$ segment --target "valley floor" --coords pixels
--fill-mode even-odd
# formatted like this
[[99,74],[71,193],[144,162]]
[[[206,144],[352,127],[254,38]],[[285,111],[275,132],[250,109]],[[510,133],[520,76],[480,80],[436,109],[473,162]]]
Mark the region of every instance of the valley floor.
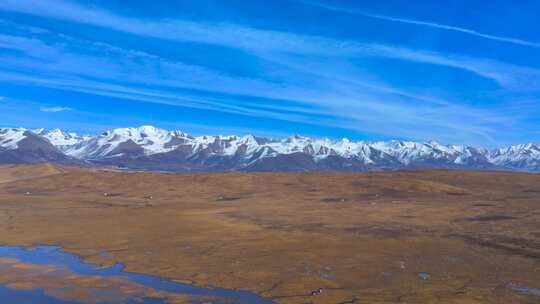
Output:
[[87,262],[108,265],[118,261],[126,265],[126,271],[143,273],[204,286],[208,285],[252,291],[280,303],[538,303],[540,297],[540,175],[516,173],[459,171],[414,171],[367,173],[237,173],[191,174],[139,173],[90,170],[45,165],[0,167],[0,244],[17,246],[58,245],[68,252],[80,255]]

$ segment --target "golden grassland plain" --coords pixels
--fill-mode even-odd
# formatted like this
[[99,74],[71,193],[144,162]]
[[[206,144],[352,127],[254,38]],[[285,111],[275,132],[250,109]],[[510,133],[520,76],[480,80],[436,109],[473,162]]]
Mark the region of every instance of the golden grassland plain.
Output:
[[[0,241],[2,245],[33,246],[41,244],[58,245],[65,251],[79,255],[87,262],[106,266],[116,262],[125,263],[127,271],[138,272],[203,286],[214,286],[252,291],[280,303],[539,303],[538,296],[514,291],[511,286],[540,287],[540,175],[519,173],[454,171],[448,170],[365,173],[243,173],[177,174],[104,171],[42,165],[0,167]],[[429,273],[429,279],[422,279],[418,273]],[[102,257],[101,252],[109,252],[113,258]],[[311,295],[321,287],[323,293]]]

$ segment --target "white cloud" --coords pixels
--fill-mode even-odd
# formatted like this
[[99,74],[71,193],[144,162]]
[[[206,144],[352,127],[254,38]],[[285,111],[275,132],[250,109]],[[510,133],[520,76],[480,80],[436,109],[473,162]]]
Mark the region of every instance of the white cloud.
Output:
[[[532,69],[497,61],[458,55],[424,51],[391,45],[365,43],[356,41],[338,40],[324,37],[304,35],[260,29],[223,23],[204,23],[181,20],[142,20],[121,16],[105,10],[60,0],[41,1],[37,0],[22,1],[18,0],[2,0],[0,4],[0,9],[102,27],[137,35],[169,40],[194,42],[211,44],[247,50],[266,59],[280,54],[291,53],[299,54],[306,56],[310,55],[352,57],[382,57],[449,67],[465,70],[495,81],[505,88],[526,87],[528,83],[540,84],[540,72]],[[386,18],[390,21],[391,17],[377,16],[377,18]],[[448,29],[453,27],[442,25],[437,25]],[[420,21],[413,21],[419,24],[424,24]],[[392,18],[397,20],[406,21],[401,19]]]
[[61,112],[65,112],[73,110],[71,109],[73,108],[57,106],[52,106],[54,107],[42,107],[41,106],[40,111],[45,112],[56,113]]
[[540,43],[527,41],[521,39],[506,37],[482,33],[474,30],[453,26],[423,21],[410,19],[398,18],[380,15],[366,14],[366,16],[378,19],[396,22],[406,23],[411,24],[425,26],[440,29],[459,32],[475,36],[492,40],[497,41],[538,48],[540,48]]
[[[458,139],[489,138],[494,131],[484,118],[494,117],[498,114],[490,110],[476,111],[468,106],[456,107],[450,102],[397,90],[379,83],[365,84],[360,76],[353,70],[349,73],[340,57],[327,59],[340,63],[339,69],[335,71],[332,64],[318,62],[319,56],[298,56],[287,54],[263,57],[268,63],[265,68],[282,77],[278,83],[262,79],[237,77],[223,74],[205,68],[167,60],[150,54],[139,53],[108,45],[61,36],[53,43],[34,38],[0,35],[0,46],[16,49],[27,56],[0,58],[0,65],[12,70],[32,71],[32,74],[0,72],[0,79],[7,82],[18,82],[97,95],[147,102],[194,108],[295,122],[310,123],[358,130],[401,137],[432,138],[458,143]],[[275,99],[261,103],[241,104],[213,96],[192,96],[178,89],[191,88],[205,91]],[[513,70],[500,63],[478,65],[482,60],[471,61],[469,67],[485,72],[495,68],[500,71]],[[447,60],[446,65],[452,65],[454,60],[464,60],[464,56],[457,59],[422,52],[423,56],[433,61]],[[382,55],[393,58],[392,47],[377,46]],[[278,101],[284,99],[294,101],[303,106],[293,109]],[[419,52],[405,49],[399,52],[403,56],[414,58]],[[503,83],[510,85],[502,76],[496,69],[493,74]],[[521,67],[515,67],[514,74],[526,73]],[[73,47],[69,49],[63,47],[66,43]],[[469,121],[466,127],[460,121]],[[117,79],[122,79],[124,83],[118,84]],[[107,56],[100,56],[106,51]]]
[[346,12],[344,13],[354,14],[376,19],[394,22],[417,25],[450,31],[458,32],[474,36],[491,40],[526,46],[537,48],[540,48],[540,43],[536,42],[533,42],[521,39],[501,36],[483,33],[478,31],[461,27],[419,20],[395,17],[368,13],[363,11],[329,5],[330,4],[308,1],[299,0],[303,3],[335,11]]
[[[144,21],[120,16],[104,11],[56,0],[42,1],[18,1],[0,0],[0,8],[98,26],[149,37],[182,41],[200,42],[240,49],[260,58],[261,73],[272,77],[241,77],[194,65],[165,59],[155,55],[117,47],[107,44],[59,35],[50,40],[54,33],[47,33],[48,39],[41,40],[37,34],[24,36],[0,35],[0,47],[16,50],[24,55],[17,57],[0,57],[0,65],[8,71],[29,71],[33,73],[15,72],[0,72],[0,80],[7,82],[17,82],[102,96],[267,118],[345,128],[399,137],[420,138],[435,138],[450,142],[489,140],[496,131],[495,124],[507,124],[513,117],[499,114],[505,109],[485,108],[450,102],[440,97],[423,96],[421,91],[411,92],[409,88],[395,88],[380,82],[370,82],[347,61],[352,58],[378,57],[425,63],[468,71],[475,75],[490,79],[507,89],[540,88],[540,71],[494,60],[412,49],[398,46],[349,41],[258,29],[227,24],[206,24],[175,20]],[[275,99],[242,104],[212,94],[196,96],[185,93],[184,89],[194,89],[208,92]],[[72,110],[64,107],[51,107],[41,109],[47,112],[58,112]],[[285,100],[300,104],[292,110]]]

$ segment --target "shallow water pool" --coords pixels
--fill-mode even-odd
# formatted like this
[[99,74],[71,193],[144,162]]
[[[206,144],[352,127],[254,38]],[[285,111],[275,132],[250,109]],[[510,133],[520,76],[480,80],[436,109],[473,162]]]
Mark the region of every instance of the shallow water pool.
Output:
[[18,247],[0,246],[0,298],[7,303],[38,303],[51,304],[96,303],[102,304],[115,303],[147,303],[156,304],[186,301],[193,303],[226,303],[249,304],[269,304],[274,302],[250,292],[218,288],[202,288],[157,277],[136,273],[125,272],[123,264],[116,264],[105,269],[95,265],[82,263],[78,256],[60,251],[61,247],[51,246],[41,246],[30,249]]

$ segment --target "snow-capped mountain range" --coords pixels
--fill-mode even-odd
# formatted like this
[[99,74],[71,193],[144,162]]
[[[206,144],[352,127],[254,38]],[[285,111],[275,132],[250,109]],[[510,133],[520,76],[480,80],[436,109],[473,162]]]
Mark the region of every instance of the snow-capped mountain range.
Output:
[[27,163],[48,161],[63,163],[91,165],[108,165],[141,170],[183,171],[227,171],[231,170],[252,171],[308,171],[321,170],[346,171],[391,170],[406,168],[447,168],[513,170],[540,172],[540,144],[529,143],[493,150],[461,145],[444,145],[436,142],[386,141],[377,142],[319,139],[295,136],[280,140],[251,136],[201,136],[195,137],[179,131],[169,131],[149,126],[143,126],[138,128],[122,128],[111,130],[95,136],[82,136],[57,129],[51,130],[41,129],[29,130],[22,128],[0,128],[0,163]]

